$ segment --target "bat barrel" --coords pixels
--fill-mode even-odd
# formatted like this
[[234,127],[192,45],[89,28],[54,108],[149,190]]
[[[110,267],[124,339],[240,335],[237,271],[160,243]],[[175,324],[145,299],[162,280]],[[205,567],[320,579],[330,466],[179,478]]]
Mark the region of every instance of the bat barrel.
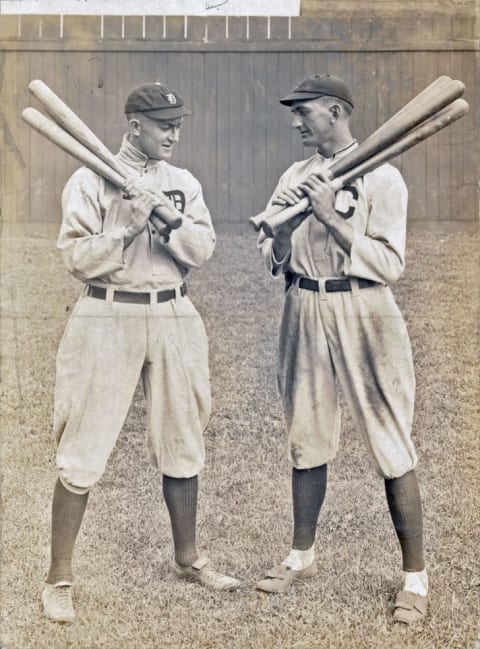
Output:
[[426,119],[454,101],[463,94],[465,87],[461,81],[441,78],[432,84],[415,98],[369,137],[358,147],[348,155],[342,158],[330,167],[331,177],[338,177],[368,158],[374,153],[396,141],[404,134],[411,130]]

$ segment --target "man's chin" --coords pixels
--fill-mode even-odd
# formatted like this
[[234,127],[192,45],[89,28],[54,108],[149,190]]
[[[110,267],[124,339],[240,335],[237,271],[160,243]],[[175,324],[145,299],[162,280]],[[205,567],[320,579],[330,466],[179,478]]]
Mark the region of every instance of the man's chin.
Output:
[[301,141],[304,146],[318,146],[315,140],[315,138],[310,135],[306,135],[303,137],[301,137]]
[[151,156],[151,158],[158,161],[167,160],[171,158],[172,153],[172,149],[168,150],[163,150],[155,155],[156,156]]

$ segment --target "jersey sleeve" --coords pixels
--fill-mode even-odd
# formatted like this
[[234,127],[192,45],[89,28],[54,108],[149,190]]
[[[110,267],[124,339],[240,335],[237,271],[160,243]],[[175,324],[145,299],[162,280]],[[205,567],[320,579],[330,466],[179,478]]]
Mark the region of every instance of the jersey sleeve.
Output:
[[182,226],[171,231],[168,242],[164,244],[169,253],[178,263],[187,268],[199,268],[212,256],[216,241],[215,234],[209,211],[205,203],[200,183],[188,171],[184,170],[189,188],[185,191],[186,201]]
[[123,253],[125,228],[121,225],[115,230],[107,232],[102,232],[102,217],[99,200],[100,184],[104,181],[92,171],[82,167],[73,174],[67,183],[62,194],[62,222],[57,242],[57,246],[61,252],[67,269],[75,276],[83,281],[116,271],[124,267]]
[[408,193],[407,188],[399,171],[390,165],[386,165],[365,176],[364,180],[369,210],[366,230],[364,234],[355,230],[350,256],[345,261],[345,273],[351,276],[364,278],[386,284],[396,282],[404,270],[405,262],[405,253],[407,214]]
[[[274,277],[281,275],[290,258],[290,252],[288,252],[284,258],[279,260],[275,257],[273,249],[273,238],[265,234],[263,230],[261,230],[257,240],[257,246],[263,259],[268,272]],[[275,197],[288,183],[288,169],[280,178],[278,183],[265,209],[269,209],[272,205]]]

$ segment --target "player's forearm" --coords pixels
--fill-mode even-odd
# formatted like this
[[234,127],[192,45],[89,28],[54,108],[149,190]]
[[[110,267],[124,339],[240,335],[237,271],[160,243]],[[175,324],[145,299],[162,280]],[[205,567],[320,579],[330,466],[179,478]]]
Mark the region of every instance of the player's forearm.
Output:
[[333,212],[321,220],[341,248],[349,255],[350,255],[353,243],[354,235],[354,230],[351,224],[345,220],[336,212]]
[[214,231],[211,224],[195,222],[185,214],[181,227],[170,232],[169,238],[165,245],[166,248],[176,261],[187,268],[199,268],[212,256],[215,246],[216,240]]
[[282,262],[291,252],[291,232],[283,234],[281,230],[273,239],[272,246],[272,251],[274,260],[278,264]]
[[120,270],[124,265],[123,256],[124,242],[122,229],[117,233],[100,234],[84,236],[73,238],[61,233],[58,240],[57,247],[61,250],[66,267],[72,274],[83,281],[114,272]]

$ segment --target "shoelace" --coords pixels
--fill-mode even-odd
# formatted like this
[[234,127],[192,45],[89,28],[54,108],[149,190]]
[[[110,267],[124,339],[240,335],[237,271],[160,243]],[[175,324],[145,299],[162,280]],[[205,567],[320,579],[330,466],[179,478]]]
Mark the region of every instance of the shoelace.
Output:
[[56,598],[58,604],[60,608],[65,609],[69,609],[71,606],[71,595],[69,586],[60,586],[56,588],[57,597]]

